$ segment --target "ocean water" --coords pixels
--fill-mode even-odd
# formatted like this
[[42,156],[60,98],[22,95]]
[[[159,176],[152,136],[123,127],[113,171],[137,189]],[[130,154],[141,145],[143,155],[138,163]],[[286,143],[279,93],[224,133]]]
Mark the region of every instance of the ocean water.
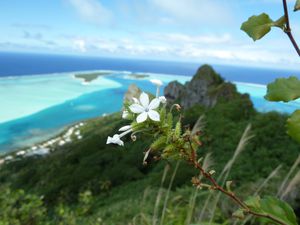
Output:
[[[188,81],[202,63],[183,63],[114,59],[73,57],[63,56],[52,56],[28,54],[6,53],[0,53],[0,153],[29,146],[34,143],[44,140],[61,131],[64,127],[76,122],[110,113],[119,111],[122,106],[123,96],[130,84],[135,83],[145,91],[154,92],[155,88],[148,80],[154,78],[162,80],[164,85],[173,80],[177,80],[182,83]],[[263,97],[266,91],[265,84],[277,77],[293,75],[300,76],[300,72],[292,71],[282,71],[267,69],[259,69],[214,65],[215,70],[228,80],[235,82],[239,91],[243,93],[249,93],[257,110],[265,112],[273,110],[289,113],[299,107],[300,103],[296,101],[288,104],[267,102]],[[75,79],[73,75],[79,71],[95,71],[112,70],[108,76],[100,77],[86,86],[80,79]],[[139,79],[130,76],[131,72],[147,74],[147,78]]]
[[[125,71],[138,72],[153,73],[168,74],[189,76],[193,75],[200,65],[207,63],[205,62],[192,62],[194,63],[184,62],[152,61],[148,60],[117,59],[94,57],[71,56],[16,53],[0,52],[0,76],[16,76],[40,74],[48,74],[77,71],[98,70],[106,70]],[[230,81],[236,81],[248,83],[262,84],[266,84],[273,81],[276,77],[287,77],[292,75],[300,77],[300,64],[298,71],[290,70],[281,70],[269,68],[268,69],[220,65],[216,65],[212,64],[215,70],[219,73],[226,79]]]

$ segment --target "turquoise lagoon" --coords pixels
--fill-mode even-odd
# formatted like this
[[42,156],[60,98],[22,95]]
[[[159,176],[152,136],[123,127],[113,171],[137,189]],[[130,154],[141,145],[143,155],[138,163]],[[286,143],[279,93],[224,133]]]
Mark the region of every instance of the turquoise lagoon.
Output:
[[[62,73],[42,75],[7,77],[0,78],[0,94],[1,98],[0,103],[1,108],[0,113],[0,151],[5,152],[21,148],[27,147],[37,142],[43,141],[60,132],[67,126],[79,121],[119,111],[121,109],[123,97],[130,84],[135,83],[142,89],[149,92],[155,92],[155,87],[148,81],[151,79],[161,79],[165,86],[169,81],[177,80],[182,83],[186,82],[192,77],[150,73],[144,74],[148,77],[140,78],[133,77],[131,72],[109,71],[97,71],[86,71],[89,72],[109,72],[109,75],[101,76],[86,85],[82,80],[74,78],[75,72]],[[296,101],[287,104],[268,102],[263,97],[266,92],[266,86],[262,85],[247,83],[235,82],[240,93],[249,93],[256,108],[259,111],[265,112],[274,110],[285,113],[290,113],[300,106],[300,103]]]

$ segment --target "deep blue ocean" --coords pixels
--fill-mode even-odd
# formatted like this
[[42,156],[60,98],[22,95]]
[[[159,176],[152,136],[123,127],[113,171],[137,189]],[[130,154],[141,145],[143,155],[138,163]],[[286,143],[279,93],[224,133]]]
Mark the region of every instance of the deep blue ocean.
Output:
[[[45,74],[63,72],[91,70],[113,70],[137,72],[144,72],[191,76],[196,73],[197,68],[206,62],[193,63],[144,60],[125,59],[77,56],[52,55],[38,54],[12,53],[0,52],[0,76],[17,76],[24,75]],[[270,69],[232,66],[218,65],[212,64],[215,70],[219,73],[226,79],[230,81],[235,81],[251,83],[264,84],[271,82],[276,78],[281,77],[288,77],[292,75],[296,76],[300,78],[300,64],[299,67],[299,71],[291,70]]]
[[[122,84],[122,88],[108,89],[82,95],[77,98],[68,100],[60,104],[51,106],[40,111],[27,116],[8,121],[0,124],[0,152],[10,151],[19,148],[28,147],[33,143],[42,141],[57,133],[67,126],[82,120],[100,116],[104,114],[119,111],[122,105],[123,96],[130,84],[135,82],[146,91],[151,91],[153,88],[149,82],[145,80],[134,81],[126,79],[119,74],[108,76],[108,79]],[[125,71],[136,72],[181,75],[191,77],[204,62],[194,63],[141,60],[92,57],[34,54],[14,53],[8,53],[0,52],[0,77],[4,78],[13,76],[36,75],[78,71],[103,70]],[[266,84],[273,81],[276,77],[287,77],[292,75],[300,77],[300,71],[254,68],[219,65],[213,65],[214,69],[227,80],[241,82],[259,84]],[[265,101],[262,97],[252,96],[252,100],[257,108],[268,111],[271,108],[275,110],[283,106],[277,103],[270,103]],[[77,110],[82,106],[89,106],[89,110],[81,112]],[[296,107],[291,105],[286,108],[285,112],[291,112]],[[0,108],[2,99],[6,96],[0,96]]]

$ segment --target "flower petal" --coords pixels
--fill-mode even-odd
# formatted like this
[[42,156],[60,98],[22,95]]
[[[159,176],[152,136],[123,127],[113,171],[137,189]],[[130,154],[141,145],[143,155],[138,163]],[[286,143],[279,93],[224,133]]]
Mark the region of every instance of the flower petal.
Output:
[[151,79],[150,82],[155,85],[159,86],[163,85],[163,82],[161,80],[155,79]]
[[120,139],[114,143],[117,144],[120,146],[124,146],[124,142]]
[[113,143],[111,144],[117,144],[121,146],[124,146],[124,142],[120,139],[120,135],[116,134],[112,137],[108,137],[107,142],[105,143],[109,144]]
[[115,134],[112,138],[114,142],[115,141],[120,139],[120,138],[119,134]]
[[138,99],[134,97],[132,99],[134,103],[139,104],[140,103]]
[[148,113],[149,116],[151,120],[156,121],[160,121],[160,117],[159,113],[153,110],[150,110]]
[[130,110],[134,113],[141,113],[145,111],[145,110],[141,105],[137,104],[131,104],[133,105],[129,106]]
[[164,97],[166,96],[160,96],[159,99],[162,104],[165,104],[167,101],[168,100]]
[[123,131],[129,130],[131,127],[131,125],[127,125],[122,127],[118,130],[122,132]]
[[112,137],[108,136],[106,144],[108,144],[112,143]]
[[127,110],[124,110],[122,114],[122,118],[125,119],[127,118],[129,114]]
[[159,107],[160,101],[158,98],[153,99],[150,103],[148,107],[150,111],[151,110],[155,109]]
[[145,112],[142,113],[137,116],[137,121],[138,123],[142,123],[142,122],[146,121],[146,120],[148,116],[149,115]]
[[140,96],[140,101],[141,105],[145,108],[147,108],[149,104],[149,98],[148,93],[147,95],[144,91]]

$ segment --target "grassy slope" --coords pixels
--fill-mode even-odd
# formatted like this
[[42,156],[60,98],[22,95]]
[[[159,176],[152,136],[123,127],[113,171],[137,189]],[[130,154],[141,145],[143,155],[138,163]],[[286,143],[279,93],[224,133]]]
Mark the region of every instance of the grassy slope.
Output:
[[[131,143],[128,137],[124,148],[105,144],[107,135],[112,135],[118,128],[127,122],[120,120],[120,113],[91,120],[82,129],[83,139],[61,147],[47,157],[41,158],[28,158],[2,166],[0,173],[0,183],[10,183],[12,188],[21,188],[31,192],[44,195],[46,202],[50,205],[58,199],[63,199],[68,202],[74,202],[77,198],[79,192],[88,189],[92,190],[93,194],[100,197],[100,202],[106,199],[106,191],[101,190],[101,185],[106,182],[111,183],[110,189],[121,188],[134,183],[142,185],[137,190],[144,189],[149,186],[159,186],[164,162],[154,162],[146,167],[142,165],[143,152],[152,141],[138,137],[138,141]],[[215,108],[207,110],[196,106],[185,113],[184,123],[192,125],[202,113],[206,114],[206,127],[203,139],[204,146],[200,151],[203,155],[211,151],[215,162],[215,171],[220,172],[226,162],[230,159],[247,124],[252,123],[255,136],[237,162],[230,178],[235,180],[237,184],[256,180],[262,177],[266,177],[277,165],[282,164],[286,171],[291,165],[299,152],[297,144],[290,140],[285,133],[284,125],[286,117],[276,113],[261,114],[254,112],[247,102],[238,99],[230,102],[219,103]],[[180,186],[185,184],[190,185],[190,179],[194,172],[183,164],[178,172],[175,182],[174,187]],[[137,193],[135,189],[131,188],[126,196],[119,196],[123,199],[111,199],[112,202],[126,200],[129,195]]]

